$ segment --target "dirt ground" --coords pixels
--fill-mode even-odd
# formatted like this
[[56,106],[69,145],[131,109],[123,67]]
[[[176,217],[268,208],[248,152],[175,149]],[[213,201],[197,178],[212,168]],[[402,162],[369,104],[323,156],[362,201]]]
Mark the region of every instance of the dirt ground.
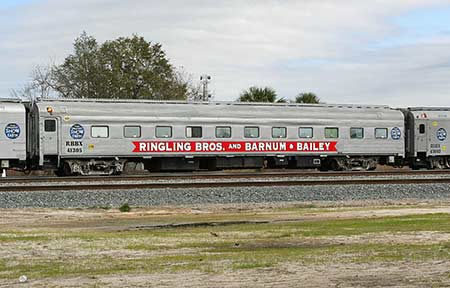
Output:
[[[88,209],[83,210],[29,209],[13,209],[1,210],[0,225],[0,287],[235,287],[450,287],[450,201],[418,203],[413,201],[393,203],[362,202],[346,203],[286,203],[259,205],[216,205],[197,207],[135,208],[124,214],[117,210]],[[27,275],[27,283],[19,283],[20,275]]]

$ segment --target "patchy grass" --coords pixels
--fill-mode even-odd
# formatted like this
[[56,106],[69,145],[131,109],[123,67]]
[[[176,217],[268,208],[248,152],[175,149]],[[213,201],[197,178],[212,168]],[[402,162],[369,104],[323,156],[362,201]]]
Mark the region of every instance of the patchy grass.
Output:
[[233,269],[248,269],[265,268],[269,268],[274,266],[274,263],[269,262],[263,263],[255,262],[252,262],[248,263],[236,263],[233,265]]
[[[9,230],[0,233],[0,279],[12,279],[24,274],[35,279],[118,274],[129,274],[190,271],[199,271],[211,273],[227,270],[246,270],[271,268],[284,263],[316,264],[325,263],[363,263],[409,261],[450,261],[450,242],[437,243],[432,244],[423,242],[413,244],[400,242],[384,243],[373,243],[361,240],[350,244],[334,239],[338,237],[351,237],[364,234],[379,235],[411,234],[428,231],[444,233],[450,233],[450,214],[433,214],[357,219],[334,219],[330,220],[322,218],[294,221],[280,221],[280,214],[274,212],[272,216],[276,221],[271,223],[226,225],[153,229],[129,230],[123,228],[124,221],[118,222],[119,230],[104,230],[79,223],[77,227],[57,229],[49,223],[49,227],[35,227],[21,231]],[[270,218],[270,211],[263,210],[261,215],[255,212],[218,215],[201,215],[189,216],[197,221],[225,221]],[[184,223],[189,222],[178,215],[163,217],[169,223]],[[140,226],[139,216],[133,216]],[[107,219],[109,226],[115,219]],[[133,223],[133,219],[127,219],[128,223]],[[241,218],[245,214],[250,218]]]
[[0,245],[1,243],[10,242],[16,242],[21,241],[19,242],[28,241],[48,241],[50,237],[43,235],[22,235],[17,233],[19,232],[13,232],[15,233],[8,234],[4,233],[0,233]]
[[273,267],[281,263],[290,262],[299,262],[305,264],[336,263],[350,262],[355,263],[384,262],[401,261],[450,260],[450,250],[441,245],[376,245],[372,244],[350,245],[308,246],[308,247],[283,245],[279,243],[277,245],[254,247],[250,245],[238,247],[218,248],[212,248],[207,251],[191,254],[167,255],[162,256],[130,258],[116,257],[108,257],[92,255],[88,257],[68,258],[60,260],[50,259],[33,259],[33,261],[19,261],[15,259],[15,264],[10,264],[6,261],[0,262],[1,271],[0,278],[15,278],[19,275],[24,274],[35,279],[38,278],[106,275],[111,274],[174,272],[195,270],[217,272],[227,269],[252,269]]
[[[391,233],[404,232],[433,231],[450,232],[450,214],[428,214],[424,215],[413,215],[398,217],[389,217],[366,219],[342,219],[334,220],[312,221],[307,220],[305,221],[281,222],[265,224],[251,225],[234,225],[223,227],[213,227],[206,230],[203,228],[195,228],[196,232],[201,232],[205,233],[212,230],[220,232],[230,232],[259,233],[266,232],[273,235],[277,235],[277,237],[284,236],[289,232],[292,236],[309,237],[332,236],[342,235],[340,236],[346,236],[370,233],[376,233],[387,232]],[[176,232],[189,233],[194,231],[190,227]]]
[[450,249],[438,244],[432,245],[381,244],[364,244],[342,245],[338,244],[324,245],[309,245],[286,243],[270,243],[269,245],[256,247],[252,245],[242,245],[237,248],[232,247],[222,248],[213,248],[208,252],[226,254],[229,259],[238,259],[251,260],[257,263],[264,263],[268,261],[275,263],[298,261],[306,264],[319,263],[360,263],[394,261],[405,261],[446,260],[450,260]]
[[144,251],[154,251],[160,249],[164,249],[164,246],[159,246],[153,245],[149,243],[144,243],[140,241],[137,243],[130,244],[125,246],[125,249],[131,250]]

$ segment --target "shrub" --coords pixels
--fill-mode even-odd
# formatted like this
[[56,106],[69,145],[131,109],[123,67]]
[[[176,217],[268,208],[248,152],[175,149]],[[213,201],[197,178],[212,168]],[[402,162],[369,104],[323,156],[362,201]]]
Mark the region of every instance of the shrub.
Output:
[[119,207],[119,210],[122,212],[130,212],[131,210],[131,208],[128,203],[127,203],[123,204],[123,205]]

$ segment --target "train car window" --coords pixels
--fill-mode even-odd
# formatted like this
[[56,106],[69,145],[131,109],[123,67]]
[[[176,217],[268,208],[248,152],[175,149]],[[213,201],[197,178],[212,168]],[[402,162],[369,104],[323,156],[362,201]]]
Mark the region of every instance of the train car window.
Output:
[[364,128],[350,128],[350,138],[353,139],[363,139],[364,137]]
[[273,127],[272,130],[272,138],[286,138],[287,136],[287,128],[285,127]]
[[91,126],[91,137],[94,138],[108,138],[109,136],[109,127],[107,126]]
[[124,126],[124,137],[127,138],[140,138],[141,136],[141,127],[139,126]]
[[424,134],[425,132],[425,124],[420,124],[419,127],[419,132],[420,134]]
[[216,127],[216,138],[231,138],[231,127],[222,127],[218,126],[220,127]]
[[329,127],[325,128],[325,138],[338,138],[339,136],[339,129],[337,128],[332,128]]
[[378,139],[387,139],[388,137],[388,129],[386,128],[375,128],[375,138]]
[[55,132],[56,130],[56,120],[52,119],[46,119],[48,120],[44,120],[44,131],[47,132]]
[[172,136],[172,127],[170,126],[157,126],[155,129],[155,134],[156,138],[171,138]]
[[259,127],[244,127],[244,137],[247,138],[258,138],[259,136]]
[[311,127],[300,127],[299,130],[299,138],[313,138],[313,128]]
[[202,127],[198,126],[190,126],[186,127],[186,137],[189,138],[201,138],[202,136]]

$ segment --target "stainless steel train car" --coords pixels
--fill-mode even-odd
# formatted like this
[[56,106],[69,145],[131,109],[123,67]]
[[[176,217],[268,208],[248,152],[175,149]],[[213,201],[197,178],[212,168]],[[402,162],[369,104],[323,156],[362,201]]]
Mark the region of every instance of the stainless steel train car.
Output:
[[29,157],[36,167],[54,168],[66,175],[119,174],[127,164],[142,163],[149,171],[172,170],[183,170],[268,167],[319,168],[323,170],[366,169],[375,169],[377,164],[393,164],[404,157],[405,146],[404,135],[404,117],[403,112],[384,106],[331,105],[262,104],[248,103],[206,103],[88,100],[57,100],[39,102],[32,106],[29,116],[31,128]]
[[134,166],[139,165],[151,171],[166,171],[183,170],[279,167],[288,168],[317,168],[321,170],[374,170],[378,164],[397,166],[409,166],[413,168],[440,169],[450,168],[450,157],[448,133],[450,129],[450,108],[421,108],[393,109],[386,106],[346,105],[312,105],[245,103],[204,103],[104,100],[49,100],[32,103],[24,103],[3,99],[0,103],[0,124],[3,130],[0,134],[0,154],[1,168],[30,170],[52,169],[63,175],[108,175],[121,173],[127,165]]
[[25,107],[20,103],[4,100],[0,104],[0,126],[3,131],[0,135],[0,163],[2,169],[25,167],[26,155],[26,118]]
[[407,138],[406,152],[406,156],[410,165],[413,169],[422,168],[437,169],[450,168],[450,141],[447,133],[450,131],[450,108],[410,108],[403,111],[407,120],[405,125]]

